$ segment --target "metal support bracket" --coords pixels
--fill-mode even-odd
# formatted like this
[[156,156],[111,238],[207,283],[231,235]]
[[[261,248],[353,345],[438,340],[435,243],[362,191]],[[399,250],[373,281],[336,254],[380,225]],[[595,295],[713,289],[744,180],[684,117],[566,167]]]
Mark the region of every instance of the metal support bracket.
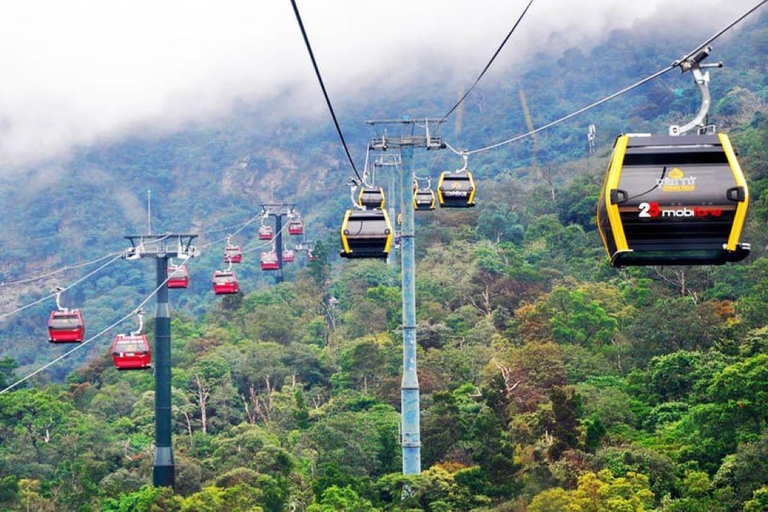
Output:
[[711,47],[706,47],[692,57],[680,63],[680,66],[683,72],[691,70],[694,77],[694,81],[698,87],[702,101],[700,108],[695,117],[689,122],[682,126],[672,124],[669,128],[669,135],[674,136],[682,135],[695,128],[700,134],[714,132],[714,126],[709,126],[705,124],[711,103],[711,98],[709,90],[709,72],[702,72],[702,68],[720,68],[724,66],[722,62],[711,64],[700,64],[708,56],[712,49]]

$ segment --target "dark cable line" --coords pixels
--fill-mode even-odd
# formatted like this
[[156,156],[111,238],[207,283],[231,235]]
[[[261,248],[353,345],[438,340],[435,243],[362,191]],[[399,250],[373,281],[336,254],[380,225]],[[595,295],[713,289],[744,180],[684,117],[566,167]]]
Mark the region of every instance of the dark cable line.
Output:
[[[768,2],[768,0],[761,0],[759,3],[712,36],[704,43],[682,58],[673,62],[666,67],[636,82],[635,83],[580,109],[535,129],[519,135],[485,147],[464,152],[469,155],[484,152],[523,139],[552,127],[603,104],[640,86],[645,84],[674,69],[681,66],[683,62],[689,59],[703,48],[732,28],[763,5]],[[448,145],[448,148],[458,155],[463,153]]]
[[[465,152],[469,155],[486,151],[526,138],[561,123],[607,102],[636,88],[672,70],[677,66],[674,63],[665,68],[631,85],[578,110],[540,127],[525,133],[486,147]],[[460,152],[453,150],[457,154],[461,154]]]
[[534,0],[530,0],[526,7],[498,48],[470,88],[466,91],[454,106],[437,122],[438,128],[440,124],[457,109],[464,100],[478,84],[493,63],[516,29],[526,14]]
[[362,178],[359,173],[352,158],[338,121],[323,80],[304,26],[295,0],[291,0],[291,3],[313,66],[334,123],[347,157],[357,178],[362,182]]
[[767,2],[768,0],[762,0],[752,8],[715,34],[695,49],[674,63],[677,67],[684,62],[692,57],[722,35],[755,11]]

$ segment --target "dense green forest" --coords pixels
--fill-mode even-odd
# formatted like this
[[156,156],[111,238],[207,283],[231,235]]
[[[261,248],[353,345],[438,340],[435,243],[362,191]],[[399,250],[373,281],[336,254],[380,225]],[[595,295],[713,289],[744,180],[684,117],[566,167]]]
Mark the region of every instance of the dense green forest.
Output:
[[[718,267],[610,268],[595,226],[595,206],[613,138],[621,132],[657,131],[692,115],[699,101],[688,75],[669,74],[627,96],[533,139],[469,159],[478,181],[478,207],[470,211],[439,211],[417,215],[417,308],[423,471],[420,476],[402,476],[399,440],[401,333],[400,277],[397,262],[338,261],[338,223],[348,202],[345,167],[328,124],[248,123],[255,106],[246,105],[223,127],[194,129],[153,140],[138,139],[79,150],[52,186],[63,194],[56,210],[41,202],[49,187],[21,189],[10,178],[0,186],[0,212],[8,224],[0,260],[4,277],[34,273],[123,248],[121,236],[143,230],[140,205],[147,186],[160,198],[156,211],[158,228],[207,231],[243,222],[271,197],[297,203],[320,258],[291,269],[282,285],[259,273],[254,254],[242,264],[243,294],[213,302],[208,278],[221,259],[218,246],[191,262],[193,287],[174,294],[172,365],[174,435],[177,489],[151,488],[154,417],[152,372],[117,372],[103,342],[0,397],[0,509],[32,511],[441,511],[768,511],[768,228],[768,16],[762,15],[719,44],[712,59],[726,61],[725,69],[713,71],[711,120],[731,135],[750,185],[751,208],[744,238],[754,249],[746,262]],[[649,30],[613,32],[597,47],[535,56],[521,74],[487,80],[467,101],[464,125],[444,127],[444,136],[457,146],[477,147],[527,130],[518,94],[524,88],[535,125],[568,113],[668,64],[702,37]],[[74,290],[67,298],[86,312],[95,332],[126,313],[153,288],[150,265],[124,262]],[[44,316],[53,305],[46,303],[0,323],[0,388],[62,352],[45,344]],[[414,105],[412,96],[392,96],[384,106],[343,104],[350,119],[430,112],[450,103],[451,89]],[[461,161],[447,151],[415,156],[423,175],[459,166]],[[47,294],[37,283],[19,292],[3,289],[2,302],[9,309]],[[598,151],[586,151],[586,125],[598,126]],[[350,139],[362,143],[371,133],[349,121]],[[24,241],[36,241],[33,259]]]

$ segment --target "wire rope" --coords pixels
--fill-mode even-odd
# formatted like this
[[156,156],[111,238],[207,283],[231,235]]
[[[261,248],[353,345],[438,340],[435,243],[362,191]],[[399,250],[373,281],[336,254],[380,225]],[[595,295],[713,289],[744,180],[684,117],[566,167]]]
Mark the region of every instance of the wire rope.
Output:
[[127,320],[132,317],[167,283],[170,278],[169,276],[164,282],[153,291],[131,312],[98,333],[61,355],[8,386],[0,391],[0,396],[38,374],[94,341]]
[[278,234],[282,235],[282,233],[289,227],[287,222],[281,229],[281,230],[274,234],[272,240],[264,242],[254,247],[248,249],[242,250],[243,255],[244,254],[256,251],[265,247],[274,245],[274,239]]
[[121,251],[117,252],[114,252],[90,261],[75,263],[77,264],[70,265],[32,277],[5,282],[0,283],[0,288],[12,286],[31,282],[66,271],[84,267],[97,263],[117,254],[121,254],[125,251]]
[[446,143],[446,146],[452,151],[458,155],[464,154],[469,155],[475,154],[491,150],[507,144],[509,144],[533,135],[557,125],[616,98],[678,67],[684,62],[703,48],[721,36],[763,5],[768,2],[768,0],[761,0],[759,3],[740,16],[716,33],[701,45],[681,59],[675,61],[668,66],[638,81],[633,84],[562,117],[533,130],[527,132],[491,145],[476,149],[464,152],[459,151]]
[[341,129],[327,91],[310,43],[304,26],[295,0],[290,0],[308,52],[310,57],[317,77],[335,126],[347,157],[358,180],[363,181],[358,171],[352,158],[347,144]]
[[50,294],[17,309],[6,313],[0,314],[0,320],[27,309],[43,302],[51,298],[55,297],[58,293],[62,293],[70,289],[91,277],[121,258],[125,252],[121,252],[111,260],[95,269],[79,279],[58,291]]
[[767,2],[768,0],[761,0],[760,2],[730,23],[693,50],[674,63],[678,65],[694,56],[696,54],[736,25],[742,21]]
[[440,124],[446,120],[461,104],[477,85],[491,66],[523,19],[531,6],[534,0],[529,0],[527,5],[509,32],[486,65],[470,88],[465,92],[457,102],[437,123],[437,129],[439,129]]

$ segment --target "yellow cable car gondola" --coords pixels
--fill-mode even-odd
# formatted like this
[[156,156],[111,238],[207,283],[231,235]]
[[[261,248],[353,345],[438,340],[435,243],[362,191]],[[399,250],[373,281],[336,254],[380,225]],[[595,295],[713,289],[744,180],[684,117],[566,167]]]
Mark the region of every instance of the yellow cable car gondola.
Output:
[[348,258],[363,258],[386,259],[390,251],[393,239],[393,229],[386,210],[347,210],[341,228],[341,243],[342,247],[341,256]]
[[367,209],[383,209],[385,205],[385,197],[383,188],[379,187],[374,187],[362,186],[358,195],[357,201],[358,205]]
[[440,206],[446,208],[461,208],[474,207],[475,185],[473,178],[472,173],[464,170],[453,172],[443,172],[440,176],[437,189]]
[[623,135],[617,138],[598,204],[597,225],[612,266],[671,265],[706,265],[740,261],[749,254],[750,245],[740,241],[749,203],[748,187],[728,137],[722,134],[710,135],[657,136],[639,135]]
[[434,191],[430,189],[417,189],[414,190],[413,205],[414,210],[419,211],[424,211],[435,210],[436,202],[436,197]]

